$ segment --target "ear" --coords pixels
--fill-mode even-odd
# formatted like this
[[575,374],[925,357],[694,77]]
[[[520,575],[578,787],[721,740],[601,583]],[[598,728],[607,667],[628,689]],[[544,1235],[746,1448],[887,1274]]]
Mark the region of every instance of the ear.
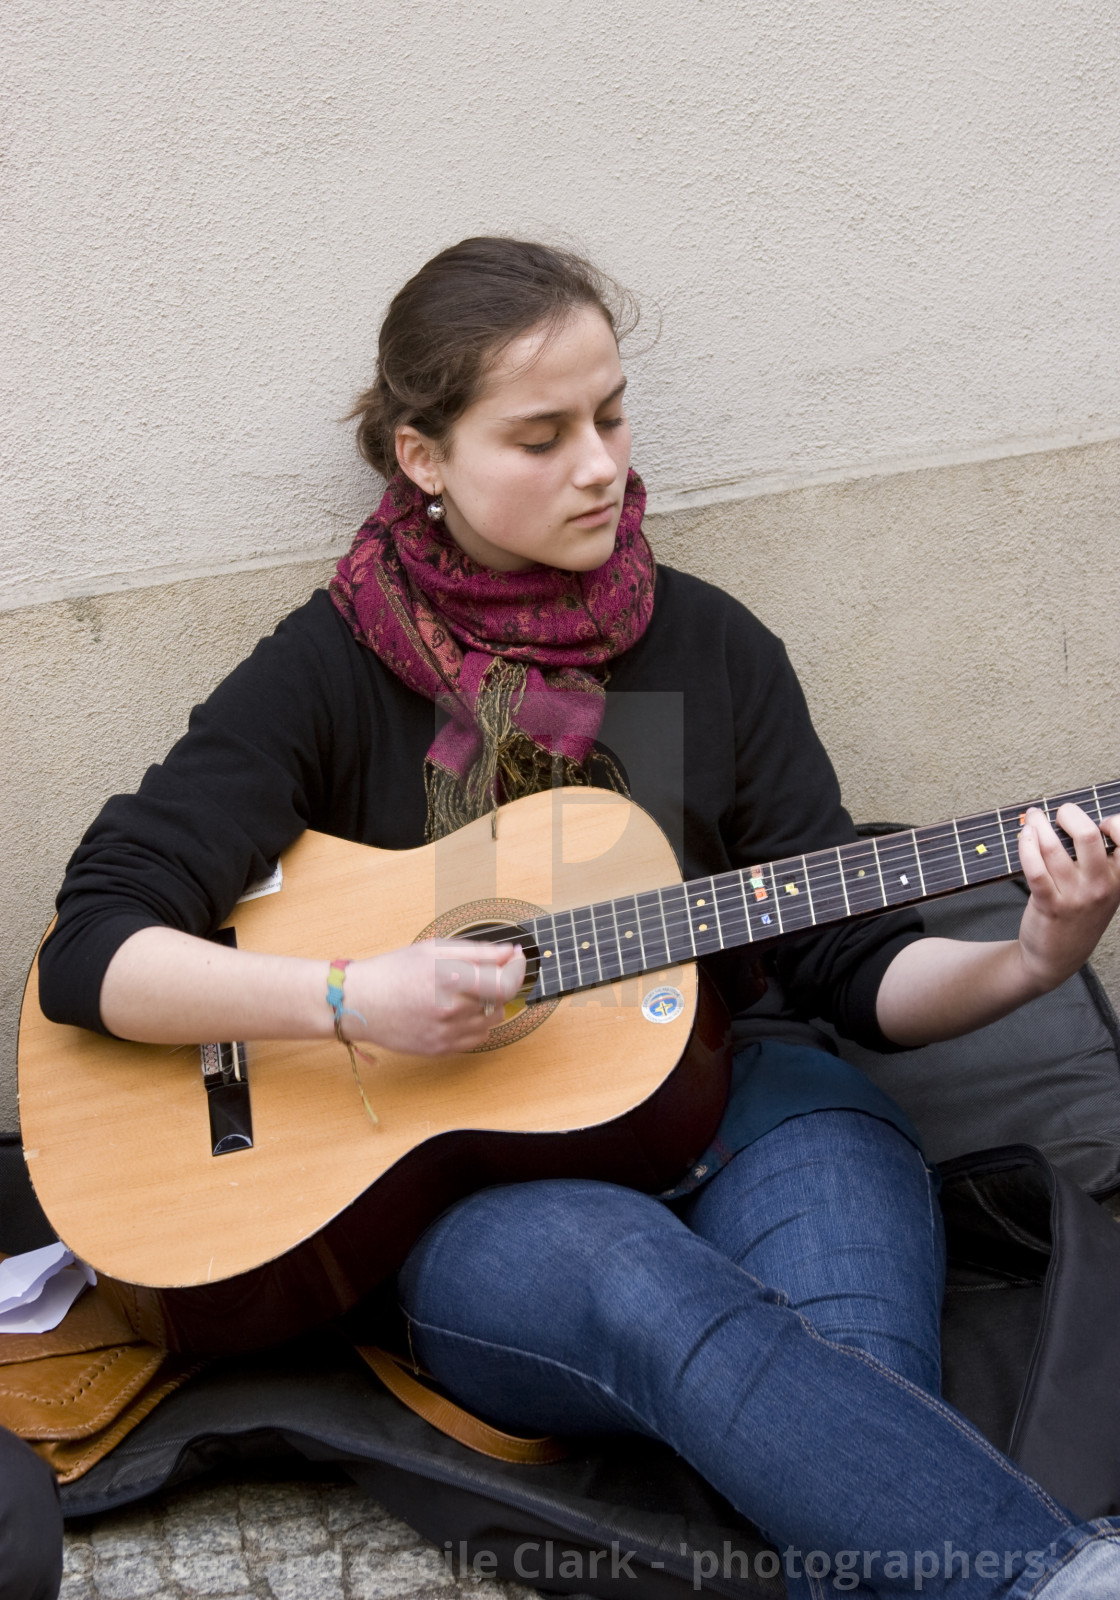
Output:
[[394,441],[397,460],[403,472],[427,495],[439,494],[441,486],[433,442],[411,425],[402,425],[395,430]]

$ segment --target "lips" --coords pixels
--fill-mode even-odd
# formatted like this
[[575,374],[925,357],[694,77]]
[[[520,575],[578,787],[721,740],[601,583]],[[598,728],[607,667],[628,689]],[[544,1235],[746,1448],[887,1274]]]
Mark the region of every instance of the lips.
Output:
[[569,519],[575,523],[594,521],[605,517],[615,509],[615,502],[609,501],[593,507]]

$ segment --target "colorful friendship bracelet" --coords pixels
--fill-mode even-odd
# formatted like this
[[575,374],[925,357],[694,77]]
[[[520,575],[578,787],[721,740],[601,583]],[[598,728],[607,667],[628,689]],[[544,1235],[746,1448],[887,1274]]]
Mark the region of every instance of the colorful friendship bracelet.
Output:
[[375,1125],[379,1120],[368,1099],[359,1077],[356,1058],[359,1054],[370,1065],[377,1065],[376,1058],[358,1047],[350,1040],[345,1037],[342,1031],[342,1018],[347,1015],[354,1016],[366,1027],[366,1020],[360,1013],[344,1005],[344,986],[346,970],[353,958],[334,958],[329,963],[327,986],[327,1002],[333,1016],[335,1034],[339,1042],[344,1045],[349,1053],[354,1079],[367,1114]]

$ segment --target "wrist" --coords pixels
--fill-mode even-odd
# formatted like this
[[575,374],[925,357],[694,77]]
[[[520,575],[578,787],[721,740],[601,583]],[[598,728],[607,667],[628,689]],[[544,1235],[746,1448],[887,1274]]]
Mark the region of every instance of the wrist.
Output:
[[1076,968],[1068,972],[1054,970],[1053,966],[1039,959],[1023,941],[1020,937],[1013,942],[1018,962],[1019,981],[1022,987],[1022,1003],[1043,996],[1058,987]]

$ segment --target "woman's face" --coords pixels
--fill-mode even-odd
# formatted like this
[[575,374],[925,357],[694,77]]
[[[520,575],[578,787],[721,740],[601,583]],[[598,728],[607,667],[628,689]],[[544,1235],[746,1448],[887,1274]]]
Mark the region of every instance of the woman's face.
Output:
[[562,324],[534,329],[507,346],[491,369],[481,396],[455,422],[448,452],[437,458],[428,440],[411,426],[397,430],[397,453],[403,469],[426,493],[442,492],[448,529],[463,550],[482,565],[499,570],[520,570],[537,563],[574,571],[597,569],[612,555],[630,460],[631,432],[621,404],[625,384],[615,338],[603,315],[593,307],[578,307]]

